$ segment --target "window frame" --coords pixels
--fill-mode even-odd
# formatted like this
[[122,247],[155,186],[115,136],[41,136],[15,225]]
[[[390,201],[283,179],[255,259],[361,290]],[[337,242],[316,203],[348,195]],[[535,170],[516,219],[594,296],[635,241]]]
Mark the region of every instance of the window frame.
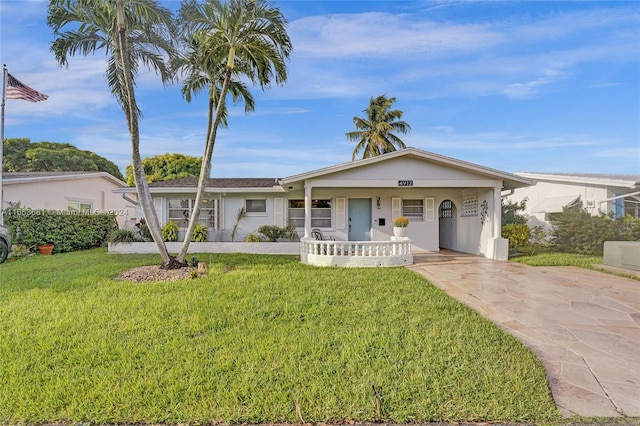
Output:
[[[189,220],[193,211],[193,207],[195,203],[195,199],[185,198],[167,198],[167,222],[172,220],[178,224],[178,228],[182,230],[187,229],[188,223]],[[200,212],[198,222],[209,230],[218,230],[219,217],[218,208],[218,200],[213,199],[208,201],[212,207],[202,206]],[[186,207],[172,207],[171,204],[177,201],[183,204],[184,202],[188,203]],[[172,216],[172,211],[182,211],[182,217]]]
[[[70,214],[91,214],[93,210],[93,203],[73,200],[68,200],[67,203],[67,212]],[[71,210],[71,204],[77,204],[77,210]],[[88,209],[83,209],[83,206],[88,206]]]
[[[245,211],[248,217],[249,216],[267,216],[267,199],[265,198],[260,199],[258,198],[249,198],[245,199]],[[257,211],[253,211],[249,209],[249,204],[254,202],[262,202],[263,204],[263,210]]]
[[[334,224],[333,213],[334,204],[332,199],[312,199],[311,216],[311,228],[332,229]],[[305,228],[305,199],[287,199],[287,213],[288,221],[294,224],[296,228]],[[325,223],[319,224],[318,221],[328,221],[328,227]],[[318,207],[319,203],[325,205],[324,207]],[[298,214],[294,215],[291,212],[302,213],[302,215]],[[293,202],[296,206],[292,207]],[[326,216],[326,212],[328,212],[328,216]],[[324,214],[321,217],[320,213]]]
[[[424,199],[420,198],[401,198],[401,215],[407,218],[411,222],[421,222],[425,220],[425,203]],[[419,209],[419,213],[415,211],[410,212],[404,209]],[[420,204],[412,205],[405,205],[406,202],[412,203],[413,202],[417,202]]]

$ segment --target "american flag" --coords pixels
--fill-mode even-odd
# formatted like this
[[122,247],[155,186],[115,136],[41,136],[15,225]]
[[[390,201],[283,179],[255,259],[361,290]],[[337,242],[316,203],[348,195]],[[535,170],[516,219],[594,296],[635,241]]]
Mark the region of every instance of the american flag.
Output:
[[19,99],[26,100],[32,102],[38,102],[47,100],[48,96],[33,89],[25,85],[19,81],[10,74],[7,73],[7,86],[6,99]]

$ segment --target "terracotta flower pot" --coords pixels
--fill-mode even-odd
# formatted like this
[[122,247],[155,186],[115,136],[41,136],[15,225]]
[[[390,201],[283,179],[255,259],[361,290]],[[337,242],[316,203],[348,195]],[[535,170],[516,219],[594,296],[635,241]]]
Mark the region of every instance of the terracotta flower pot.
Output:
[[42,255],[51,255],[53,250],[54,246],[53,244],[45,244],[41,245],[37,245],[39,246],[37,247],[39,251]]

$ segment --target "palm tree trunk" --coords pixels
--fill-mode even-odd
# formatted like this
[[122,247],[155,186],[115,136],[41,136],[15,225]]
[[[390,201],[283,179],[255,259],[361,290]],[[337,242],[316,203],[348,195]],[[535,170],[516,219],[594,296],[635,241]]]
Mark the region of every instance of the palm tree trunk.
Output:
[[190,242],[191,236],[197,222],[205,192],[206,182],[209,176],[211,165],[211,160],[222,112],[231,79],[232,67],[227,64],[225,77],[216,109],[215,119],[209,130],[204,154],[201,166],[195,202],[181,250],[176,258],[176,262],[184,262]]
[[132,147],[132,162],[137,193],[144,217],[151,234],[158,248],[163,262],[162,266],[166,267],[170,265],[172,261],[162,237],[161,229],[149,190],[139,150],[139,129],[138,118],[136,113],[137,107],[133,85],[127,63],[125,59],[127,50],[126,33],[124,13],[124,0],[118,0],[116,4],[117,9],[118,39],[120,51],[120,65],[122,68],[123,81],[126,91],[127,102],[124,109],[128,124]]

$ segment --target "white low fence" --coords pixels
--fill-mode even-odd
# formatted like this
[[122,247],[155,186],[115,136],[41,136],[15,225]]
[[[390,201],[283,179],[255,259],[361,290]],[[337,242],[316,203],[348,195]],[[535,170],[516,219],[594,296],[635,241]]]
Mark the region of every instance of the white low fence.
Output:
[[302,263],[319,266],[362,267],[387,267],[408,265],[413,263],[413,256],[411,252],[411,240],[407,239],[400,241],[332,241],[309,239],[301,240],[302,247],[301,258]]
[[[188,253],[238,253],[261,254],[300,255],[300,242],[257,242],[253,243],[247,242],[191,242],[188,249]],[[133,243],[108,243],[108,252],[118,254],[143,254],[159,253],[155,242],[135,242]],[[169,253],[178,253],[182,246],[182,242],[166,242]]]
[[[190,243],[188,253],[239,253],[262,254],[300,255],[302,263],[319,266],[362,267],[387,267],[408,265],[413,263],[413,256],[411,252],[411,240],[407,239],[400,241],[320,241],[313,239],[304,239],[299,242],[260,242],[256,243],[240,242],[218,242]],[[150,254],[159,253],[156,244],[152,242],[137,242],[133,243],[108,243],[108,252],[114,254]],[[182,242],[166,242],[167,248],[170,253],[176,253],[180,251]]]

